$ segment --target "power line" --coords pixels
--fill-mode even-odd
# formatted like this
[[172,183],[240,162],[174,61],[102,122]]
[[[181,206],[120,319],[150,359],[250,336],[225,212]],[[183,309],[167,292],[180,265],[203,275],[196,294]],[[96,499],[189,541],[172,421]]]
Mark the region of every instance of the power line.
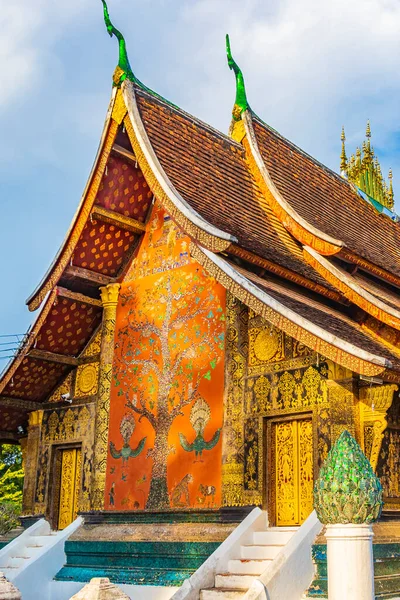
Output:
[[32,335],[29,333],[24,333],[20,334],[14,334],[0,335],[0,338],[19,337],[22,337]]

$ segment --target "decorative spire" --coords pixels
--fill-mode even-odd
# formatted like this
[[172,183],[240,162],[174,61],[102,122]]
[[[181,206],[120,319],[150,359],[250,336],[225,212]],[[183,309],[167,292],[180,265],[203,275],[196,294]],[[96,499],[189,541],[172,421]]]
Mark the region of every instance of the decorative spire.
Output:
[[232,115],[234,120],[236,121],[240,120],[241,113],[249,108],[249,105],[247,99],[243,74],[241,70],[233,58],[231,52],[229,35],[226,33],[226,48],[228,64],[230,69],[234,71],[236,78],[236,93],[235,104],[233,108]]
[[344,129],[342,131],[342,149],[340,157],[341,161],[341,174],[358,187],[365,193],[380,204],[392,211],[394,204],[394,197],[391,170],[389,177],[389,185],[384,179],[379,161],[371,144],[371,129],[370,122],[368,119],[366,127],[366,138],[362,145],[362,150],[357,146],[356,155],[351,156],[349,161],[347,161],[344,144],[345,140]]
[[342,175],[346,175],[347,165],[348,164],[345,147],[345,142],[346,140],[344,126],[342,126],[341,140],[342,144],[342,150],[340,158],[341,160],[340,164],[340,168]]
[[113,80],[115,85],[120,85],[126,78],[136,82],[136,79],[131,68],[129,61],[124,37],[120,31],[115,28],[110,19],[106,0],[101,0],[103,4],[104,14],[104,20],[110,37],[115,36],[119,42],[119,60],[118,65],[114,73]]
[[374,473],[370,463],[355,440],[348,431],[344,431],[340,436],[330,451],[326,460],[320,470],[319,477],[314,486],[314,507],[320,521],[324,524],[352,524],[372,523],[379,518],[383,504],[382,499],[382,485]]

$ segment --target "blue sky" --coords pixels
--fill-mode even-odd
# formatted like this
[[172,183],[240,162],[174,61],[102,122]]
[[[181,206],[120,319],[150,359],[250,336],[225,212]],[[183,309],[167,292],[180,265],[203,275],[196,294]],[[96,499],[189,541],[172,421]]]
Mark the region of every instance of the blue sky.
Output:
[[[349,150],[364,139],[365,121],[370,118],[374,145],[386,173],[390,166],[394,172],[394,184],[400,199],[400,124],[399,113],[400,1],[396,0],[282,0],[275,2],[260,0],[140,0],[109,0],[109,8],[114,24],[124,32],[133,69],[142,81],[175,103],[223,131],[227,132],[234,95],[234,79],[225,62],[224,35],[230,32],[233,54],[244,71],[250,105],[265,121],[330,167],[338,169],[341,125],[345,124]],[[1,10],[0,66],[2,82],[0,98],[0,271],[2,280],[0,299],[0,335],[24,332],[34,317],[23,304],[42,277],[62,241],[81,196],[97,148],[110,95],[111,78],[118,56],[116,39],[110,40],[103,25],[101,0],[69,0],[63,3],[52,0],[15,0]]]

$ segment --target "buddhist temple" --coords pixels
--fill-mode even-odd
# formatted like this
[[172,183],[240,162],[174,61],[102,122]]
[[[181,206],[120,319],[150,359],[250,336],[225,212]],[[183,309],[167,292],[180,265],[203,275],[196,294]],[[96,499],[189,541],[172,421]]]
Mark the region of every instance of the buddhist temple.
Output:
[[25,469],[23,513],[29,524],[43,517],[54,532],[62,532],[82,516],[81,525],[65,543],[66,563],[54,578],[83,585],[95,576],[123,584],[179,588],[257,507],[267,513],[270,528],[296,532],[313,511],[313,485],[333,444],[346,429],[357,441],[383,486],[384,515],[400,519],[400,228],[394,209],[392,175],[385,181],[367,129],[366,142],[348,159],[343,131],[340,174],[332,171],[278,133],[251,110],[242,72],[233,57],[227,37],[227,63],[232,72],[233,113],[229,134],[219,132],[139,82],[130,64],[123,35],[114,27],[103,0],[106,28],[119,43],[119,61],[113,75],[111,96],[98,152],[72,223],[50,267],[26,303],[36,317],[19,350],[0,377],[1,441],[22,444]]

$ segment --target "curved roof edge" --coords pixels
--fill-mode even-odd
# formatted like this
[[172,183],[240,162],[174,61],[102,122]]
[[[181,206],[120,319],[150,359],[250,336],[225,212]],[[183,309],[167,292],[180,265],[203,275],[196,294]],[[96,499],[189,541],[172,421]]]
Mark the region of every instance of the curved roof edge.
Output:
[[[192,243],[191,252],[194,258],[218,281],[241,301],[270,322],[310,348],[310,342],[314,344],[314,350],[336,362],[360,374],[371,376],[382,374],[386,369],[390,369],[392,365],[386,358],[372,354],[322,329],[282,304],[239,273],[221,257]],[[227,277],[232,285],[227,287]],[[298,329],[293,331],[293,324]]]
[[363,288],[349,275],[343,270],[334,265],[328,260],[320,255],[310,247],[304,246],[303,251],[305,259],[325,280],[333,285],[343,293],[345,297],[355,304],[380,321],[400,331],[400,312],[376,297],[372,294]]
[[123,95],[127,110],[129,119],[125,119],[125,124],[129,138],[139,165],[151,189],[164,205],[171,217],[192,237],[206,247],[215,251],[222,251],[227,249],[231,243],[238,242],[234,236],[212,225],[194,210],[189,205],[175,188],[163,168],[150,141],[137,104],[134,84],[126,79],[122,85]]
[[44,305],[28,332],[28,338],[17,355],[11,360],[0,375],[0,395],[13,376],[19,366],[28,353],[34,343],[35,339],[39,332],[52,307],[57,296],[57,288],[54,288],[48,296]]
[[[116,96],[118,89],[114,87],[109,105],[101,138],[92,168],[79,204],[67,233],[56,255],[40,283],[26,301],[30,311],[34,311],[39,307],[47,293],[56,285],[73,252],[73,250],[86,222],[95,199],[114,139],[116,135],[118,125],[111,118]],[[89,199],[90,206],[85,206],[92,182],[94,185],[94,191]],[[115,123],[114,127],[110,126]]]
[[252,122],[252,115],[250,110],[247,110],[242,113],[242,118],[246,133],[246,137],[243,143],[248,143],[251,157],[253,158],[255,165],[254,165],[259,175],[258,180],[261,178],[261,187],[268,192],[268,195],[272,201],[270,204],[273,211],[288,231],[299,241],[304,244],[313,248],[322,254],[327,255],[337,254],[345,245],[343,241],[335,239],[314,227],[298,214],[283,197],[275,185],[262,158],[258,145]]

